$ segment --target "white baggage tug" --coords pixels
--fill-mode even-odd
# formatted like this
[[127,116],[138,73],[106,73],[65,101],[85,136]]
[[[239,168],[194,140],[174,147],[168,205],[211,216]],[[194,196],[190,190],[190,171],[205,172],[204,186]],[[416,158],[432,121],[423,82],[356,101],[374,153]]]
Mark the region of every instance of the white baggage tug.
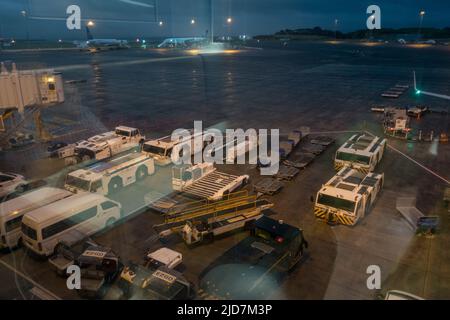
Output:
[[85,191],[97,193],[105,195],[115,193],[124,187],[132,184],[143,179],[149,175],[151,175],[155,172],[154,161],[152,157],[140,152],[135,152],[117,157],[106,161],[95,163],[89,167],[71,172],[67,176],[65,184],[65,188],[70,191],[76,193],[76,192]]
[[372,206],[377,198],[383,185],[384,178],[384,174],[369,173],[366,175],[348,167],[346,167],[341,170],[322,187],[317,194],[315,202],[314,211],[316,218],[335,224],[354,225],[370,211]]
[[335,157],[334,166],[336,171],[341,170],[344,166],[348,166],[366,174],[373,171],[382,158],[386,147],[386,140],[379,137],[373,136],[364,133],[360,133],[354,135],[341,146],[337,151]]

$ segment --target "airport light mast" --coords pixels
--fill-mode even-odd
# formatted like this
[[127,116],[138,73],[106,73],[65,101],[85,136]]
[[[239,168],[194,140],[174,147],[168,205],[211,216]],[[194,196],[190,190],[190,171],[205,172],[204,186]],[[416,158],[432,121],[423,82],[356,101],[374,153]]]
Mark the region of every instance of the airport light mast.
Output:
[[210,7],[211,11],[210,16],[211,14],[210,23],[211,23],[210,28],[211,40],[211,44],[215,43],[214,42],[214,11],[213,0],[210,0]]
[[422,9],[419,14],[420,18],[418,33],[418,39],[420,38],[422,26],[423,20],[425,13],[424,9],[423,11]]

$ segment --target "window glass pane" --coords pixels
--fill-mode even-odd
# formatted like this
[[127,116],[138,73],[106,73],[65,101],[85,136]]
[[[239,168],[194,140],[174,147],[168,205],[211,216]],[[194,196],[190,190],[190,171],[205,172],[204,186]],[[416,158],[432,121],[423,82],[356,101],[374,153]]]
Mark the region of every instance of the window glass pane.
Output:
[[16,229],[20,228],[22,219],[22,216],[20,216],[6,222],[5,225],[6,232],[9,232]]

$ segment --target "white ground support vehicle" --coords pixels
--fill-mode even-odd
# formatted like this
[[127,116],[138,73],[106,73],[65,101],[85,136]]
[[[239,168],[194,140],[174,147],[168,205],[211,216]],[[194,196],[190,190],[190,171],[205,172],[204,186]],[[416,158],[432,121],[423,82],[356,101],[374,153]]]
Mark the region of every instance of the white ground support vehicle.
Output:
[[166,166],[173,162],[171,158],[173,149],[178,144],[191,142],[191,148],[190,146],[191,155],[193,155],[196,149],[202,151],[205,144],[203,140],[203,132],[193,133],[193,130],[188,130],[192,135],[188,138],[183,139],[181,138],[172,142],[172,136],[168,136],[153,140],[148,141],[144,143],[143,148],[143,152],[145,152],[149,155],[154,158],[156,164],[160,166]]
[[133,152],[128,154],[118,156],[109,160],[95,163],[85,168],[74,171],[68,174],[66,178],[65,187],[68,190],[75,193],[85,191],[106,195],[115,193],[123,187],[130,185],[147,177],[155,172],[154,159],[145,154],[140,152]]
[[317,218],[333,224],[338,223],[346,225],[355,225],[361,217],[362,218],[369,213],[382,188],[384,180],[384,174],[369,173],[366,175],[354,169],[346,167],[341,170],[322,187],[317,194],[314,209],[314,213]]
[[27,213],[23,216],[22,223],[22,234],[23,244],[33,252],[40,256],[49,256],[55,253],[58,246],[64,244],[70,246],[103,229],[111,226],[121,218],[121,205],[118,203],[98,194],[84,192],[55,202]]
[[113,131],[103,133],[67,146],[58,150],[57,153],[58,158],[64,158],[69,163],[76,163],[93,159],[98,160],[102,160],[131,149],[137,147],[144,142],[145,138],[138,129],[124,126],[119,126]]
[[157,269],[161,266],[164,266],[170,269],[174,269],[175,268],[182,263],[183,259],[182,254],[176,251],[172,250],[168,248],[161,248],[153,252],[148,253],[146,257],[146,261],[144,265],[152,268]]
[[382,158],[386,147],[386,140],[379,137],[373,136],[364,133],[360,133],[354,135],[341,146],[337,151],[335,157],[334,166],[336,171],[340,170],[345,166],[351,167],[363,173],[373,172],[375,168]]
[[258,141],[254,141],[246,136],[244,141],[238,142],[237,139],[224,145],[223,147],[216,150],[213,152],[217,152],[223,149],[224,159],[227,163],[234,163],[238,157],[244,155],[254,149],[258,147]]
[[221,172],[218,172],[212,163],[202,163],[191,166],[188,165],[176,166],[172,168],[172,183],[173,189],[179,191],[202,198],[210,200],[219,200],[225,195],[230,193],[248,182],[250,176],[246,175],[237,176]]
[[63,199],[72,195],[70,192],[62,189],[48,187],[44,187],[30,192],[18,197],[0,204],[0,248],[14,248],[21,244],[21,223],[23,215],[36,209],[47,205],[59,200]]
[[23,176],[18,174],[12,173],[6,173],[0,172],[0,197],[3,197],[17,190],[15,189],[19,187],[22,185],[26,184],[27,182]]

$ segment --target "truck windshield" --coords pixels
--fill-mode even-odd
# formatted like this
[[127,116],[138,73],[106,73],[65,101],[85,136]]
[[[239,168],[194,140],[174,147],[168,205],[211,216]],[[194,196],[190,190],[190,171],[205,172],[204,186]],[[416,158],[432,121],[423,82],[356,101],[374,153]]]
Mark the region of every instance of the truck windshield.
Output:
[[339,160],[347,161],[357,163],[369,165],[370,163],[370,157],[361,155],[348,153],[342,152],[338,152],[336,156],[336,159]]
[[144,144],[143,149],[144,152],[152,153],[153,154],[157,154],[163,156],[165,156],[165,149],[160,147],[150,145],[146,144]]
[[319,194],[317,202],[320,204],[330,207],[350,212],[354,212],[355,206],[355,202],[323,194]]
[[116,129],[115,132],[116,135],[128,137],[130,136],[130,132],[124,130]]
[[90,182],[74,176],[68,175],[66,179],[66,184],[73,187],[87,191],[89,191],[90,183]]

